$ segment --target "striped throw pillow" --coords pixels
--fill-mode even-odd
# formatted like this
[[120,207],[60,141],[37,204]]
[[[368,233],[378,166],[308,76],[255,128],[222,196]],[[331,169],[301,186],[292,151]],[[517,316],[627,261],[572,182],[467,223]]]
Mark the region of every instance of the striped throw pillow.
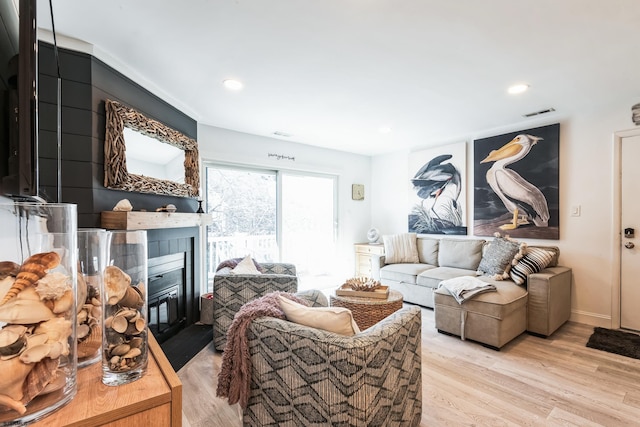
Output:
[[509,275],[514,282],[519,285],[524,285],[526,282],[529,275],[540,271],[550,264],[555,254],[552,252],[538,248],[527,248],[526,253],[509,271]]

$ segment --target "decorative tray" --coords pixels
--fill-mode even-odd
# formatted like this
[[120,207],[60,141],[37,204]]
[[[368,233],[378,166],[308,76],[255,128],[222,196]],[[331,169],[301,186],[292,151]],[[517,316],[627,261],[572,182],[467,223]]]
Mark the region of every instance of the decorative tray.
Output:
[[345,284],[336,290],[336,296],[358,297],[384,299],[388,298],[389,290],[388,286],[379,286],[371,291],[355,291]]

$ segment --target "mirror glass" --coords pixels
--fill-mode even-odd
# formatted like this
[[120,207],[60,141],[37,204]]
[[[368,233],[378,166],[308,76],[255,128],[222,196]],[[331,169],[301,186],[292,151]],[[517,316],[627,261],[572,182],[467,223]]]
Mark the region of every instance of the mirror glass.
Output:
[[184,151],[176,147],[136,131],[128,127],[124,127],[123,132],[126,148],[126,162],[129,173],[136,174],[163,180],[170,180],[179,183],[184,183],[184,162],[185,158]]

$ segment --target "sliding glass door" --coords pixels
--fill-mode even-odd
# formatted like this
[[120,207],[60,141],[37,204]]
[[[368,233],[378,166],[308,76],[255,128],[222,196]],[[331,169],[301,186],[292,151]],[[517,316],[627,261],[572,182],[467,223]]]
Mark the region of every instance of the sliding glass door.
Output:
[[304,289],[325,287],[323,282],[330,274],[333,267],[335,254],[336,215],[335,196],[336,178],[331,176],[284,173],[281,175],[282,193],[282,259],[295,264],[299,277],[299,288]]
[[299,289],[331,287],[336,285],[329,278],[335,262],[336,210],[336,198],[337,178],[333,176],[213,165],[206,166],[206,210],[213,215],[213,224],[207,228],[207,267],[210,287],[217,264],[227,259],[250,255],[258,261],[281,261],[295,264],[299,278]]

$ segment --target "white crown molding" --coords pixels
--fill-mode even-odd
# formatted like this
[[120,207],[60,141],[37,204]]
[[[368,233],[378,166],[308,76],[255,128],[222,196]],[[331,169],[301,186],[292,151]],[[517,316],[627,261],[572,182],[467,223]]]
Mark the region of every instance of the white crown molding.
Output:
[[[81,40],[58,34],[56,34],[56,40],[59,47],[91,55],[111,67],[182,112],[197,121],[201,120],[200,115],[183,103],[167,93],[158,86],[130,67],[109,53],[99,47]],[[49,30],[38,27],[37,38],[50,44],[54,44],[53,33]]]

